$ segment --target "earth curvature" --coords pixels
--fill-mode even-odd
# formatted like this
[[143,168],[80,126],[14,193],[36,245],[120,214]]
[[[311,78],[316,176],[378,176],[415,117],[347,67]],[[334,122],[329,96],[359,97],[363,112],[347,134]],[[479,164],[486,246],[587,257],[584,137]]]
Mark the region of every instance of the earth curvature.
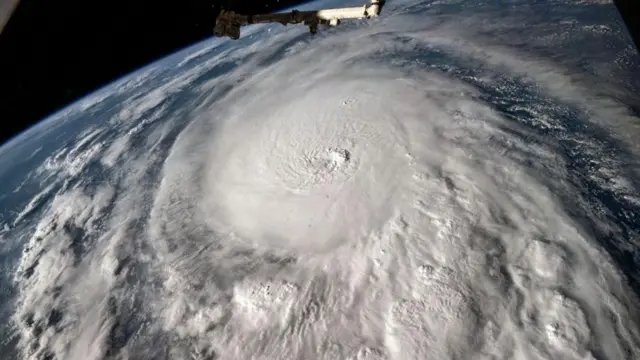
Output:
[[[312,35],[302,26],[261,25],[245,28],[240,40],[211,39],[149,65],[55,114],[0,148],[0,351],[7,359],[87,360],[100,359],[640,359],[639,307],[640,179],[639,57],[613,5],[607,1],[565,0],[488,2],[389,0],[378,19],[348,21]],[[312,2],[300,10],[364,5],[360,0]]]

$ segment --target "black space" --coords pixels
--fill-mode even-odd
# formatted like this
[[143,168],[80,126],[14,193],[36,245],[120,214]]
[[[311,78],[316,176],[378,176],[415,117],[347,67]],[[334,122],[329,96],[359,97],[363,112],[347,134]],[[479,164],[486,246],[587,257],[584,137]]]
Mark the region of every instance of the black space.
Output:
[[[133,0],[90,1],[84,0],[22,0],[0,35],[0,144],[43,118],[112,81],[151,62],[212,35],[215,18],[221,7],[243,13],[252,14],[274,11],[295,6],[303,2],[299,0],[183,0],[168,2]],[[614,0],[620,10],[637,46],[640,34],[640,8],[632,4],[635,0]]]
[[145,65],[196,42],[212,36],[215,19],[221,7],[248,14],[271,12],[298,5],[304,2],[299,0],[265,0],[261,1],[241,0],[183,0],[167,2],[132,0],[89,1],[84,0],[21,0],[0,36],[0,144],[54,112],[110,82]]
[[627,27],[636,47],[636,49],[640,50],[640,5],[637,0],[613,0],[621,15]]

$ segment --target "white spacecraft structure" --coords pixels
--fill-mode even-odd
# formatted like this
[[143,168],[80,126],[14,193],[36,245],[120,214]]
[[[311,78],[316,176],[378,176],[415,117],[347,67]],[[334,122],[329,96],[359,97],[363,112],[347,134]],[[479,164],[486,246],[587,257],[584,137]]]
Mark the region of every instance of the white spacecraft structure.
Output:
[[264,23],[279,23],[283,25],[292,24],[303,24],[307,26],[312,34],[316,33],[319,25],[337,26],[343,19],[360,19],[373,17],[377,17],[380,13],[381,9],[384,4],[384,0],[372,0],[369,5],[366,4],[361,7],[341,8],[310,11],[300,11],[294,10],[290,12],[253,15],[246,15],[238,14],[232,11],[226,11],[222,10],[216,19],[216,23],[214,29],[214,35],[218,37],[228,37],[232,39],[239,39],[240,35],[240,27],[246,25]]

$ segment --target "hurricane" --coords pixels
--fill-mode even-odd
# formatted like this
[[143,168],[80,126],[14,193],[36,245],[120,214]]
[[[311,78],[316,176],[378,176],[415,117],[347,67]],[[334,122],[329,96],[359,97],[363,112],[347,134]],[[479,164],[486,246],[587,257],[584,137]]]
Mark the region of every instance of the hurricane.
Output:
[[[24,206],[5,222],[2,238],[25,241],[12,278],[11,329],[18,359],[640,359],[637,265],[640,196],[637,114],[624,103],[634,96],[620,95],[627,84],[595,80],[608,68],[578,72],[578,56],[558,50],[556,57],[546,57],[540,47],[522,47],[529,40],[505,35],[526,33],[554,48],[588,30],[573,24],[556,25],[566,37],[536,33],[539,17],[527,17],[529,6],[516,1],[508,16],[498,17],[496,7],[453,2],[414,2],[389,0],[380,18],[343,24],[311,36],[298,27],[255,26],[237,43],[217,39],[202,43],[188,54],[174,55],[112,85],[47,120],[47,130],[33,129],[34,137],[56,137],[33,155],[38,164],[24,180],[38,184]],[[602,4],[567,2],[561,5],[579,12]],[[626,47],[614,54],[621,62],[639,62]],[[63,129],[76,118],[86,119],[72,131]]]

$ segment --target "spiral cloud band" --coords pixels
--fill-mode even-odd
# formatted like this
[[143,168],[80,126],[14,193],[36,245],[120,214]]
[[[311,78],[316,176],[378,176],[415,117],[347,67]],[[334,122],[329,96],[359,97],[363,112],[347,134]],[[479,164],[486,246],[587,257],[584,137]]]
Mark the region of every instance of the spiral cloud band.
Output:
[[[61,359],[136,358],[206,359],[632,359],[640,357],[636,297],[618,264],[602,246],[603,237],[619,243],[633,240],[633,222],[610,222],[612,200],[631,210],[638,204],[633,166],[618,166],[627,160],[597,150],[614,143],[627,150],[623,133],[597,143],[588,132],[614,114],[620,128],[632,117],[621,107],[563,72],[562,68],[504,48],[493,47],[434,20],[411,16],[400,1],[374,26],[352,24],[309,38],[292,29],[260,27],[237,49],[225,42],[179,62],[175,74],[147,76],[164,79],[150,91],[139,90],[152,80],[138,78],[122,96],[129,99],[110,121],[117,134],[98,124],[78,136],[83,139],[48,158],[38,176],[48,176],[52,184],[26,207],[18,219],[26,219],[46,196],[51,198],[19,266],[19,295],[14,316],[25,358],[53,355]],[[608,203],[586,195],[590,184],[611,196]],[[467,33],[483,23],[467,20]]]

